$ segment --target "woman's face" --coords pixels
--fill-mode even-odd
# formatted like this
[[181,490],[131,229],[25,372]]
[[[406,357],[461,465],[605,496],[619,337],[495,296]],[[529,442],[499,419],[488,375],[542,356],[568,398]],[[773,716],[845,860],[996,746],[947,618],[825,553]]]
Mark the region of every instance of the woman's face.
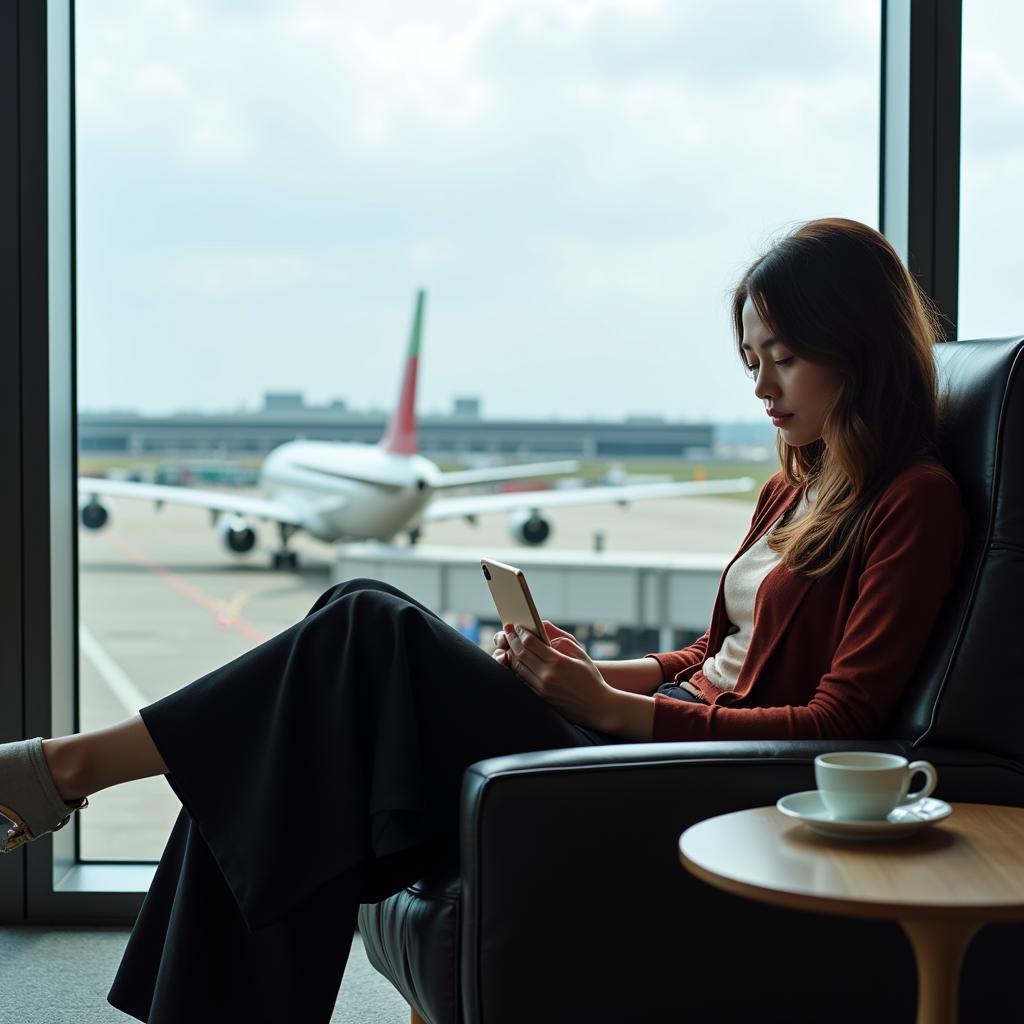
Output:
[[742,309],[743,338],[742,346],[746,363],[755,381],[754,393],[763,402],[765,409],[783,418],[773,419],[787,444],[798,447],[813,443],[820,438],[826,415],[839,388],[840,380],[838,373],[831,368],[794,355],[787,347],[784,338],[773,336],[771,331],[762,321],[749,295]]

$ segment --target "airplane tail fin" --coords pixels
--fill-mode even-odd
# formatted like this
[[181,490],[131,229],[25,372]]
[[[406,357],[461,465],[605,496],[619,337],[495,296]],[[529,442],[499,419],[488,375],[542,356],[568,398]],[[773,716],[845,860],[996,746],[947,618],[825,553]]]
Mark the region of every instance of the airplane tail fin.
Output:
[[415,310],[407,359],[398,404],[390,419],[385,433],[379,444],[385,451],[398,454],[415,454],[418,449],[418,437],[415,407],[416,386],[422,325],[426,294],[422,289],[417,292]]

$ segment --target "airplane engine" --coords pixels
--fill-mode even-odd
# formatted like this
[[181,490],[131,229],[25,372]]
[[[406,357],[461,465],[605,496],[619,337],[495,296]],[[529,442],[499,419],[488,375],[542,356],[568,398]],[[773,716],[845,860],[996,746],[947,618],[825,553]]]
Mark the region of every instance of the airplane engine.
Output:
[[220,516],[216,528],[217,534],[231,552],[238,554],[243,554],[252,550],[256,543],[257,536],[255,531],[242,516],[234,514]]
[[544,543],[551,534],[551,524],[535,511],[519,511],[509,516],[509,532],[517,543],[529,545],[539,545]]
[[79,512],[82,525],[90,530],[97,530],[105,526],[111,516],[108,507],[101,502],[94,496],[85,503],[81,504]]

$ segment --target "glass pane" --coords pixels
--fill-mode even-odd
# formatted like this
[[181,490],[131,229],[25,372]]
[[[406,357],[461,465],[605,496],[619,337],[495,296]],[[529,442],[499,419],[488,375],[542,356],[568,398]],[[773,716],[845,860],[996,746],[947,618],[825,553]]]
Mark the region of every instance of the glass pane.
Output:
[[1024,321],[1018,301],[1020,240],[1024,233],[1024,194],[1020,188],[1024,177],[1024,75],[1019,56],[1019,40],[1024,37],[1024,8],[1013,0],[964,0],[963,11],[961,210],[959,315],[958,336],[965,339],[1024,334]]
[[[769,476],[772,432],[732,349],[726,295],[742,269],[773,237],[805,219],[837,214],[877,224],[880,11],[877,0],[681,3],[640,0],[526,0],[374,5],[328,2],[221,4],[143,0],[85,0],[77,5],[78,382],[81,471],[252,497],[263,458],[272,447],[298,437],[376,441],[398,391],[415,292],[426,288],[419,403],[442,468],[562,455],[569,423],[609,422],[609,439],[592,443],[586,471],[600,475]],[[215,532],[200,508],[105,497],[112,518],[103,528],[80,530],[81,727],[115,722],[295,622],[329,583],[335,547],[300,532],[289,543],[303,561],[298,575],[267,570],[277,533],[251,517],[260,539],[247,555],[228,551],[226,538],[247,539],[236,519]],[[559,514],[552,546],[633,551],[731,551],[745,532],[756,491],[716,501],[688,522],[674,503]],[[158,778],[100,793],[82,822],[83,856],[107,859],[157,858],[178,804]],[[509,543],[505,516],[428,526],[424,540],[473,548]],[[632,623],[579,623],[601,651],[627,656],[650,649],[651,632]],[[488,423],[500,419],[532,423],[491,438]]]

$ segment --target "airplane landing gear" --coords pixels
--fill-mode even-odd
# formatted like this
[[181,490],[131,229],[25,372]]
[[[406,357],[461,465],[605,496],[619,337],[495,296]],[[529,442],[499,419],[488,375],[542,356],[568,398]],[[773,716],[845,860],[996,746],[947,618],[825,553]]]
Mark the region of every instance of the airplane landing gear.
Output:
[[290,571],[294,572],[298,570],[298,557],[296,552],[289,550],[273,551],[272,558],[272,569],[277,570]]
[[281,548],[272,554],[271,564],[273,569],[286,571],[297,572],[299,563],[297,553],[287,548],[290,537],[296,532],[297,528],[291,524],[279,523],[278,525],[281,544]]
[[421,538],[421,530],[418,526],[413,528],[408,531],[409,542],[410,546],[415,546]]

